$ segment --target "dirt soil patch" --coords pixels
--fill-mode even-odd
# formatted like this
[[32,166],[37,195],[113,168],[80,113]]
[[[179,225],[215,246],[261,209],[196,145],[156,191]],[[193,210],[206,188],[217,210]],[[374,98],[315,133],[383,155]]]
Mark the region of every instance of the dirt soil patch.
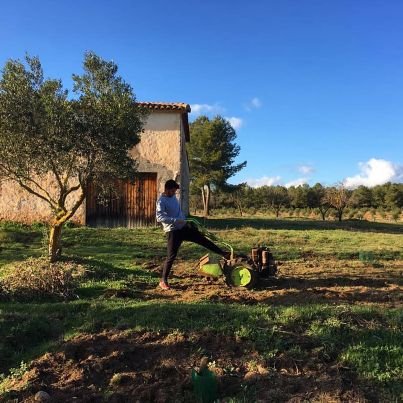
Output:
[[247,389],[252,390],[256,401],[327,401],[365,401],[362,392],[353,385],[351,375],[334,363],[324,363],[314,357],[304,363],[295,361],[286,357],[278,357],[271,368],[267,368],[252,345],[231,336],[221,338],[211,333],[167,334],[136,332],[109,331],[96,335],[83,335],[64,344],[59,352],[46,354],[39,359],[32,362],[30,369],[19,384],[14,385],[15,389],[25,385],[24,391],[9,393],[9,401],[35,402],[35,393],[41,390],[49,394],[53,402],[194,402],[195,398],[192,391],[191,374],[192,368],[196,367],[204,354],[210,357],[210,368],[216,375],[219,385],[219,394],[223,401],[230,400],[225,396],[233,396]]
[[[211,370],[215,372],[219,383],[219,394],[222,402],[230,401],[229,396],[246,396],[244,401],[277,402],[336,402],[373,400],[367,393],[359,389],[352,372],[333,361],[324,361],[313,351],[306,360],[299,361],[283,355],[275,357],[270,364],[261,358],[252,343],[234,336],[221,336],[207,331],[183,333],[139,332],[115,329],[96,334],[85,334],[64,343],[57,352],[46,354],[32,363],[21,381],[16,382],[5,401],[24,402],[33,402],[35,394],[41,390],[49,394],[53,402],[195,402],[192,389],[191,372],[205,354],[210,360]],[[366,266],[360,261],[321,260],[307,259],[282,264],[279,278],[264,281],[254,290],[241,290],[227,287],[222,279],[211,281],[201,277],[187,263],[179,261],[175,266],[171,282],[173,289],[165,292],[149,283],[134,282],[135,296],[150,300],[177,302],[214,301],[226,303],[289,305],[313,303],[336,304],[374,304],[390,307],[402,306],[402,261],[380,262],[378,267]],[[131,298],[132,294],[126,290],[122,298]]]
[[[146,299],[163,298],[170,300],[186,302],[208,300],[220,302],[249,304],[264,303],[272,305],[303,305],[308,303],[329,304],[335,303],[364,304],[379,304],[389,307],[401,306],[403,302],[403,261],[391,261],[379,262],[377,267],[357,261],[347,261],[335,259],[320,259],[310,258],[286,262],[280,265],[280,273],[276,278],[262,279],[253,290],[238,288],[231,288],[226,285],[223,278],[215,280],[209,280],[199,275],[195,269],[187,262],[180,261],[174,266],[170,282],[172,289],[168,291],[151,288],[145,284],[143,289]],[[156,267],[152,270],[158,273],[160,268]]]

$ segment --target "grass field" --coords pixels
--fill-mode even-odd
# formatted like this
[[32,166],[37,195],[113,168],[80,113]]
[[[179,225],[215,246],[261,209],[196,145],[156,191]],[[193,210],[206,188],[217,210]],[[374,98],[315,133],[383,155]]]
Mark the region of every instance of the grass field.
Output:
[[[279,401],[400,401],[403,397],[403,317],[402,313],[403,225],[360,221],[331,222],[246,218],[242,219],[210,219],[207,224],[211,230],[234,246],[236,252],[248,253],[252,245],[267,244],[280,264],[280,275],[275,279],[262,281],[254,290],[228,288],[222,279],[210,281],[199,276],[194,267],[204,250],[192,244],[183,244],[171,281],[174,290],[166,292],[158,290],[159,268],[165,257],[165,239],[159,228],[129,230],[119,229],[66,228],[63,237],[63,265],[80,268],[73,297],[67,300],[44,297],[4,298],[0,303],[0,393],[4,401],[15,399],[28,401],[39,390],[46,390],[55,401],[125,401],[195,402],[190,378],[191,372],[203,356],[207,356],[219,382],[219,397],[226,402]],[[5,279],[29,258],[44,255],[44,230],[40,225],[29,227],[3,222],[0,226],[0,279]]]

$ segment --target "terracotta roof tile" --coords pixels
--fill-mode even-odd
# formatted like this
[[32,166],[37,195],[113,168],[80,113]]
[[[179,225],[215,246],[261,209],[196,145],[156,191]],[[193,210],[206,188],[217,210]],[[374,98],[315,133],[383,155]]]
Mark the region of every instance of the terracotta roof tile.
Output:
[[142,107],[153,110],[161,110],[172,111],[191,112],[191,109],[189,104],[183,103],[179,103],[157,102],[137,102],[136,104]]

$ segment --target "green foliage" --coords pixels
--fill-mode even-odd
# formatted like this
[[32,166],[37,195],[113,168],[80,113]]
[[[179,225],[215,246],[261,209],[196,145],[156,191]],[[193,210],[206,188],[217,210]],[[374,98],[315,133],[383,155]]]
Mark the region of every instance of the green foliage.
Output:
[[214,185],[219,187],[225,185],[227,180],[239,171],[246,166],[246,162],[234,165],[234,161],[240,151],[240,147],[234,143],[237,134],[228,121],[220,116],[210,120],[205,116],[201,116],[190,124],[191,137],[191,141],[188,147],[189,159],[192,176],[192,186],[197,189],[207,184]]
[[289,187],[288,190],[288,195],[290,199],[290,205],[295,208],[302,208],[308,205],[308,199],[309,185],[305,184],[304,185],[298,186],[297,187],[293,186]]
[[[79,97],[73,101],[76,122],[75,131],[77,138],[78,156],[84,158],[85,162],[84,166],[87,170],[85,178],[89,178],[93,181],[101,182],[105,181],[105,174],[114,177],[134,179],[135,171],[135,161],[126,153],[139,142],[144,119],[146,115],[145,111],[135,107],[135,96],[129,84],[125,83],[121,77],[117,75],[118,67],[114,62],[106,62],[92,52],[85,54],[83,75],[73,75],[74,91]],[[83,173],[81,164],[78,171]]]
[[392,212],[392,216],[391,214],[392,219],[396,222],[398,221],[401,215],[401,210],[399,209],[394,209]]
[[360,186],[354,190],[353,191],[351,196],[350,205],[354,207],[371,207],[373,204],[373,197],[371,189],[365,186]]
[[24,374],[27,370],[28,368],[27,364],[23,361],[22,360],[19,366],[20,367],[10,368],[8,376],[4,376],[6,375],[0,373],[0,396],[5,395],[8,390],[8,384],[10,383],[14,380],[20,379]]
[[[286,214],[290,216],[296,215],[298,217],[303,216],[308,217],[312,210],[320,219],[345,217],[349,219],[363,219],[365,213],[369,211],[374,221],[379,216],[386,220],[391,219],[398,221],[401,214],[401,196],[403,192],[403,184],[387,184],[371,188],[362,186],[352,191],[341,187],[324,187],[318,183],[311,187],[306,184],[298,187],[264,186],[253,188],[244,184],[227,186],[214,193],[212,208],[221,209],[221,213],[232,211],[237,211],[239,216],[246,208],[254,208],[257,213],[267,213],[267,209],[271,208],[271,213],[280,216],[283,209],[287,210]],[[387,214],[385,209],[392,210],[392,214]],[[195,197],[194,203],[200,200]],[[202,209],[201,204],[197,208]]]
[[341,357],[344,362],[355,367],[360,372],[361,376],[370,380],[375,380],[381,382],[398,382],[403,380],[403,349],[397,337],[395,344],[389,345],[388,344],[384,345],[375,344],[367,341],[359,343],[350,347],[343,353]]
[[[60,80],[45,79],[39,58],[26,56],[25,64],[18,60],[10,60],[5,63],[0,80],[0,176],[13,180],[29,192],[43,200],[49,207],[53,215],[52,226],[61,226],[72,217],[84,200],[88,182],[106,184],[108,178],[134,178],[136,165],[135,161],[128,156],[128,151],[139,142],[145,112],[135,107],[135,97],[131,87],[117,75],[117,64],[103,60],[93,53],[87,52],[84,58],[84,75],[73,75],[75,98],[69,97]],[[56,237],[50,236],[49,241],[53,246],[50,250],[54,259],[59,240],[59,233]],[[53,183],[46,181],[50,177]]]
[[9,60],[5,65],[0,82],[0,168],[3,175],[38,191],[49,203],[53,209],[57,209],[57,200],[49,197],[44,189],[35,188],[35,175],[41,176],[49,172],[53,174],[56,180],[62,180],[60,192],[67,191],[72,188],[64,180],[73,178],[85,182],[90,178],[94,180],[100,173],[131,175],[135,172],[135,164],[127,155],[127,151],[138,142],[144,113],[134,107],[135,98],[131,88],[117,74],[117,65],[112,62],[106,62],[92,52],[85,55],[83,76],[73,75],[74,91],[77,95],[78,99],[70,99],[60,80],[44,79],[41,64],[38,58],[26,56],[26,66],[20,60]]

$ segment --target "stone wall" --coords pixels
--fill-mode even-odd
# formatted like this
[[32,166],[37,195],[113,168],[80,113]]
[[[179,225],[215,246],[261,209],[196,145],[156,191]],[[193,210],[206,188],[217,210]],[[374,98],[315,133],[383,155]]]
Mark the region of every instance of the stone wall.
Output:
[[186,143],[183,125],[180,113],[159,111],[152,111],[144,128],[144,132],[141,137],[141,142],[129,153],[133,158],[138,161],[138,172],[153,172],[157,173],[157,188],[161,194],[164,190],[164,184],[169,179],[173,179],[181,184],[181,189],[179,193],[183,210],[187,215],[189,211],[188,203],[189,191],[189,170],[185,144]]
[[[181,166],[180,173],[181,171],[180,181],[181,187],[180,191],[180,195],[182,211],[187,215],[189,214],[189,208],[190,186],[190,175],[188,157],[186,147],[186,142],[184,137],[182,135],[181,140],[181,155],[180,160]],[[181,132],[184,132],[183,126],[181,124]]]
[[[52,212],[48,203],[36,196],[23,189],[20,185],[13,181],[0,181],[0,220],[6,220],[26,223],[39,222],[48,222],[52,217]],[[53,198],[57,198],[57,189],[56,181],[49,173],[41,182]],[[85,224],[85,205],[81,205],[72,219],[79,224]],[[74,192],[68,196],[66,202],[69,207],[77,200],[78,192]]]

